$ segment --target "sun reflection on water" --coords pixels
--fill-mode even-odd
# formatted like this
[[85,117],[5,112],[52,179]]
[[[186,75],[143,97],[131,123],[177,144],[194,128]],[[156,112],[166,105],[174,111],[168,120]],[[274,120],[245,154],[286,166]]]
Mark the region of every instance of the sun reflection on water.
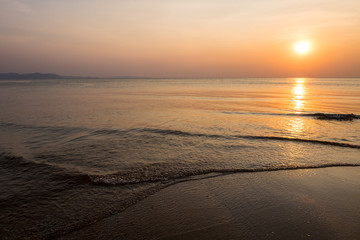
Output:
[[[304,111],[306,106],[306,99],[307,91],[305,86],[306,80],[305,78],[297,78],[294,80],[294,84],[291,93],[292,108],[294,112],[298,114]],[[291,135],[291,136],[296,137],[303,134],[305,130],[305,123],[303,119],[304,118],[298,117],[300,118],[294,118],[289,121],[287,125],[287,129]]]
[[304,129],[304,124],[303,119],[299,118],[298,119],[294,119],[290,120],[289,124],[289,128],[290,132],[291,132],[296,135],[299,133],[302,133]]
[[292,96],[294,108],[297,114],[298,113],[304,110],[305,106],[305,102],[306,90],[304,85],[305,83],[305,79],[303,78],[299,78],[295,79],[295,84],[292,90]]

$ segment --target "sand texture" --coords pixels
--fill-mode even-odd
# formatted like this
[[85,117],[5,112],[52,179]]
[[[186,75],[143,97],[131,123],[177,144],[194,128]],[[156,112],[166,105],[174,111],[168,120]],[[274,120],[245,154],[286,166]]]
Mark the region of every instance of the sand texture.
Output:
[[333,167],[333,168],[292,170],[268,172],[231,174],[223,176],[179,183],[166,188],[118,214],[102,220],[94,224],[60,238],[63,239],[230,239],[360,239],[360,167]]

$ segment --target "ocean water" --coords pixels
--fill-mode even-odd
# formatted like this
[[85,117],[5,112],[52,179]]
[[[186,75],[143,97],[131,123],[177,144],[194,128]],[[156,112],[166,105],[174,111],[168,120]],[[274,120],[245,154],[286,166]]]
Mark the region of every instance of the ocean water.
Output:
[[244,172],[275,171],[286,169],[331,167],[336,166],[360,166],[360,79],[268,78],[253,79],[85,79],[0,81],[0,212],[0,239],[51,238],[60,236],[122,211],[131,205],[171,184],[225,174],[240,174]]

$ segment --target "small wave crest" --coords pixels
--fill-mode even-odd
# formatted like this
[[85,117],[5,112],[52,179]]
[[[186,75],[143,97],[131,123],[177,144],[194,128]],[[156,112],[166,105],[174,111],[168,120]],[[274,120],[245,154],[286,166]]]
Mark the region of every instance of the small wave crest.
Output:
[[171,135],[189,137],[197,137],[218,138],[227,139],[231,140],[239,138],[245,139],[264,140],[284,141],[297,142],[315,144],[327,145],[340,147],[353,148],[360,149],[360,145],[351,144],[347,143],[337,142],[321,140],[294,138],[275,136],[262,136],[240,135],[224,135],[212,134],[198,133],[194,133],[176,130],[164,129],[156,129],[147,128],[143,129],[136,129],[139,131],[149,132],[152,133],[164,135]]
[[142,129],[134,129],[137,131],[142,132],[146,132],[164,135],[173,135],[177,136],[194,137],[204,137],[223,138],[227,138],[227,136],[214,134],[197,133],[193,133],[179,130],[166,129],[148,128],[144,128]]
[[4,151],[2,152],[0,152],[0,164],[3,166],[8,165],[6,166],[13,167],[19,167],[17,166],[27,167],[31,165],[38,165],[35,163],[33,163],[26,161],[24,157],[19,155],[16,155],[10,152]]
[[6,168],[18,169],[20,173],[33,174],[32,177],[38,177],[47,176],[46,178],[51,181],[61,182],[72,185],[76,185],[89,184],[111,186],[126,185],[148,183],[167,182],[196,176],[200,176],[210,174],[226,174],[250,172],[259,172],[284,170],[307,169],[317,168],[336,167],[360,166],[360,164],[354,163],[334,163],[314,165],[289,165],[265,166],[261,166],[253,168],[228,168],[224,169],[220,168],[201,169],[189,167],[177,167],[166,164],[154,164],[123,170],[117,173],[100,175],[88,174],[72,171],[44,163],[30,161],[22,157],[6,152],[0,152],[0,163],[1,167]]
[[31,174],[32,178],[38,177],[43,178],[48,178],[48,180],[53,180],[58,181],[65,182],[69,184],[80,183],[87,183],[91,182],[88,175],[78,172],[73,170],[71,171],[67,168],[60,167],[60,166],[44,162],[41,162],[27,159],[22,156],[11,153],[11,152],[4,151],[0,153],[0,167],[9,169],[13,170],[16,169],[19,174],[27,175]]
[[307,115],[315,117],[316,119],[325,120],[329,120],[346,121],[350,121],[358,119],[360,119],[360,115],[350,114],[332,114],[320,113],[316,113],[314,114],[307,114]]
[[351,148],[360,149],[360,145],[351,144],[339,142],[335,142],[322,140],[314,140],[310,139],[294,138],[281,137],[271,136],[244,136],[238,135],[240,136],[235,136],[239,138],[253,139],[268,140],[283,141],[298,142],[316,144],[327,145],[341,147]]
[[308,169],[324,168],[333,167],[359,167],[360,164],[332,163],[334,164],[309,165],[293,166],[295,165],[267,167],[251,168],[225,169],[182,170],[158,173],[154,172],[150,175],[144,172],[135,171],[132,173],[128,173],[125,175],[118,174],[102,175],[88,175],[91,184],[99,185],[112,186],[125,185],[147,183],[151,183],[173,181],[190,177],[211,174],[216,174],[223,175],[227,174],[244,173],[250,173],[287,170]]
[[88,131],[88,129],[84,127],[74,127],[58,126],[54,126],[48,125],[50,126],[43,125],[45,126],[39,125],[23,124],[8,122],[1,122],[0,120],[0,127],[12,128],[16,129],[25,130],[23,129],[32,130],[41,130],[55,133],[58,132],[72,133],[73,132],[78,133],[76,132]]
[[360,115],[352,114],[354,113],[348,114],[343,114],[323,113],[276,113],[256,112],[223,112],[221,113],[228,114],[251,115],[260,115],[281,116],[285,116],[306,117],[312,117],[316,119],[323,120],[327,120],[346,121],[351,121],[355,120],[360,119]]

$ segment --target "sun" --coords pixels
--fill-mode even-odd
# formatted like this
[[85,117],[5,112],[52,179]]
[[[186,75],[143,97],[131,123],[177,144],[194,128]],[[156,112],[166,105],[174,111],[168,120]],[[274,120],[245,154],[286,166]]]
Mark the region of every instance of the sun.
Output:
[[299,54],[304,54],[308,53],[310,49],[310,45],[309,42],[305,41],[300,41],[295,44],[295,51]]

